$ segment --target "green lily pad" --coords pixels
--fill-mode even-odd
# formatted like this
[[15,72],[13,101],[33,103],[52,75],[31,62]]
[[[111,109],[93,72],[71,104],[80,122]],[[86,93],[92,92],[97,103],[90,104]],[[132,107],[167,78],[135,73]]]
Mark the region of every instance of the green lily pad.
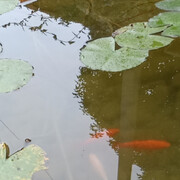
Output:
[[115,42],[114,38],[110,37],[105,37],[107,38],[102,38],[89,42],[86,47],[81,50],[80,58],[83,63],[88,67],[94,70],[101,70],[114,72],[129,69],[135,67],[139,65],[147,59],[145,58],[149,55],[147,50],[137,50],[129,48],[121,48],[117,50],[115,50]]
[[145,35],[141,33],[133,32],[125,32],[121,34],[120,34],[115,37],[115,39],[118,45],[122,47],[127,47],[135,49],[147,50],[151,50],[160,48],[166,46],[172,42],[173,40],[173,39],[165,37],[154,35]]
[[159,15],[152,17],[154,18],[149,19],[149,24],[151,27],[155,27],[168,26],[166,25],[171,26],[166,29],[165,28],[164,32],[161,34],[166,36],[175,37],[180,36],[180,30],[179,32],[180,26],[180,12],[163,12],[165,13],[160,13]]
[[121,28],[116,31],[112,34],[115,36],[115,40],[119,46],[123,47],[127,47],[135,49],[148,50],[157,49],[167,45],[172,42],[173,39],[168,38],[155,35],[151,35],[162,31],[166,29],[167,28],[166,26],[158,27],[153,28],[149,26],[147,22],[137,22],[139,23],[134,23],[127,26]]
[[33,74],[33,67],[28,63],[24,61],[20,60],[16,60],[0,59],[0,93],[9,92],[18,89],[28,83],[28,82],[31,78]]
[[180,35],[180,26],[172,26],[168,28],[163,32],[162,33],[163,36],[177,37],[179,37]]
[[158,7],[160,9],[172,11],[180,11],[180,0],[163,0],[165,1],[161,1],[155,4],[157,8]]
[[0,0],[0,14],[2,14],[12,10],[18,5],[19,1],[20,0]]
[[0,144],[0,179],[3,180],[31,180],[32,175],[36,172],[41,170],[46,169],[45,164],[46,159],[44,151],[39,147],[35,145],[30,145],[23,149],[10,156],[9,155],[9,148],[5,143],[1,143],[3,144]]
[[157,27],[153,28],[148,25],[148,22],[136,22],[138,23],[133,23],[127,26],[125,26],[117,30],[113,33],[113,36],[116,36],[125,32],[130,32],[135,33],[133,32],[142,33],[144,35],[148,35],[157,33],[162,31],[168,27],[165,26],[161,27]]
[[155,17],[149,19],[149,26],[153,27],[157,27],[174,25],[180,25],[180,12],[163,12],[165,13],[161,13],[156,16],[153,16]]

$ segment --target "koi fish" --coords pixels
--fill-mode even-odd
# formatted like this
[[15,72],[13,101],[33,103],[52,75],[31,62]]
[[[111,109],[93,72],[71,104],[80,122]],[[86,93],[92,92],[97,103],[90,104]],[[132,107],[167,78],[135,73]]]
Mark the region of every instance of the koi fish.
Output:
[[103,138],[104,139],[111,137],[112,137],[118,133],[119,133],[120,130],[116,128],[112,129],[109,129],[105,131],[99,132],[92,135],[91,134],[91,138],[87,139],[84,143],[85,144],[93,143],[95,139]]
[[117,149],[124,148],[132,148],[142,150],[154,150],[166,148],[170,147],[171,144],[170,143],[166,141],[156,140],[135,140],[137,141],[126,142],[122,143],[118,142],[113,143],[113,147]]
[[109,129],[105,131],[97,133],[93,135],[91,135],[91,138],[97,138],[97,139],[107,135],[107,136],[112,137],[118,133],[119,133],[119,129],[115,128],[113,129]]

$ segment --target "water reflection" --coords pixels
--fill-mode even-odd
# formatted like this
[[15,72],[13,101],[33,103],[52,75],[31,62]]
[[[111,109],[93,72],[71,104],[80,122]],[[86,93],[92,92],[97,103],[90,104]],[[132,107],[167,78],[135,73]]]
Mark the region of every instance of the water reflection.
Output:
[[119,156],[119,180],[130,179],[131,175],[131,170],[133,163],[140,167],[144,170],[143,179],[177,179],[180,177],[178,170],[180,163],[176,159],[180,158],[180,149],[179,151],[180,141],[179,139],[180,135],[179,128],[180,124],[179,120],[180,96],[180,84],[178,80],[180,68],[179,56],[179,52],[177,49],[180,39],[176,39],[175,42],[168,46],[155,51],[151,51],[148,60],[144,63],[136,68],[118,73],[111,73],[99,71],[95,71],[82,67],[80,70],[80,74],[77,78],[78,80],[76,84],[74,96],[78,98],[81,110],[92,118],[91,130],[95,132],[105,129],[117,128],[121,131],[109,141],[109,144],[113,149],[112,142],[126,142],[138,140],[146,140],[150,139],[159,140],[164,140],[171,143],[171,147],[156,151],[138,151],[132,148],[120,148],[117,152]]
[[[91,168],[91,164],[101,164],[101,170],[105,171],[101,177],[115,180],[116,174],[114,175],[117,157],[112,152],[116,152],[119,158],[118,165],[118,180],[134,179],[134,172],[138,172],[137,165],[144,172],[141,176],[145,179],[179,179],[179,172],[180,162],[178,162],[180,145],[179,118],[180,97],[179,90],[180,86],[179,81],[179,45],[180,39],[176,39],[170,46],[151,52],[147,61],[137,68],[119,73],[110,73],[92,70],[82,67],[78,67],[82,65],[79,60],[79,50],[88,40],[109,35],[117,28],[137,21],[145,21],[160,11],[154,8],[154,4],[157,0],[134,1],[120,0],[105,1],[98,0],[68,0],[64,1],[54,0],[40,0],[27,6],[31,9],[22,7],[0,17],[1,29],[1,40],[5,50],[1,56],[28,60],[35,68],[35,76],[32,82],[22,89],[12,94],[1,94],[0,109],[2,119],[21,139],[30,138],[32,142],[41,146],[47,152],[50,159],[49,172],[53,179],[73,180],[80,179],[100,179]],[[144,139],[156,139],[165,140],[171,143],[171,147],[160,151],[140,152],[133,149],[114,150],[110,142],[125,142]],[[110,129],[119,129],[120,131],[110,139],[102,143],[100,138],[93,147],[89,145],[82,148],[79,143],[89,138],[89,122],[92,134]],[[9,142],[16,150],[18,145],[7,130],[1,125],[1,138]],[[42,173],[37,175],[37,179],[51,179]],[[77,80],[74,94],[78,99],[73,99],[72,92],[75,85],[74,79]],[[85,116],[80,111],[76,100],[80,101],[79,105]],[[90,116],[93,121],[88,121]]]
[[[87,170],[87,163],[86,159],[81,158],[81,150],[78,145],[84,135],[88,130],[88,123],[82,123],[83,118],[77,107],[76,103],[72,96],[75,75],[77,74],[80,63],[78,59],[79,50],[88,39],[88,34],[89,30],[87,29],[81,34],[81,38],[74,39],[75,43],[63,45],[54,40],[51,36],[45,35],[39,31],[33,31],[28,28],[42,25],[41,14],[45,17],[49,15],[39,12],[33,13],[32,18],[22,26],[18,25],[22,20],[30,15],[32,10],[23,7],[21,8],[17,7],[14,11],[4,14],[0,18],[0,23],[2,26],[8,23],[10,25],[0,29],[1,36],[0,41],[3,45],[4,50],[1,54],[1,58],[13,58],[22,59],[27,61],[35,67],[34,71],[35,75],[32,80],[27,85],[18,91],[6,94],[0,94],[0,119],[6,124],[7,128],[1,123],[0,127],[1,131],[0,139],[10,145],[12,153],[26,145],[23,139],[30,138],[33,144],[37,144],[45,150],[49,159],[48,166],[48,172],[51,178],[44,172],[36,173],[33,178],[39,180],[44,179],[51,179],[57,180],[60,178],[65,180],[76,179],[85,179],[84,176],[89,173],[84,170],[83,173],[76,173],[80,167]],[[70,41],[80,30],[84,28],[81,24],[70,22],[68,27],[58,24],[56,20],[50,18],[51,22],[47,21],[48,25],[48,31],[54,33],[64,41]],[[79,133],[79,127],[79,123],[83,128]],[[20,138],[17,140],[16,136]],[[76,165],[78,161],[79,166]],[[75,144],[77,148],[74,148]],[[13,22],[18,24],[13,24]],[[74,151],[72,152],[73,147]]]
[[[32,10],[20,5],[19,8],[16,8],[16,13],[22,13],[22,11],[26,12],[26,17],[22,17],[22,19],[21,20],[18,16],[18,20],[15,18],[10,21],[8,20],[9,21],[2,20],[0,25],[1,28],[6,28],[14,26],[16,27],[20,27],[24,30],[29,30],[33,32],[40,32],[46,36],[51,36],[54,40],[59,42],[64,45],[71,44],[75,43],[76,40],[81,38],[82,34],[86,34],[87,28],[85,27],[81,27],[83,28],[79,29],[78,25],[72,22],[66,22],[64,21],[60,18],[54,18],[46,14],[39,11],[36,11]],[[1,16],[2,19],[6,19],[6,14]],[[74,30],[75,28],[75,31],[71,31],[72,29]],[[69,32],[69,33],[67,37],[67,32]],[[90,35],[89,38],[90,40]]]
[[144,0],[143,2],[140,0],[133,1],[121,0],[122,1],[116,0],[111,1],[105,0],[65,0],[50,0],[52,1],[46,0],[38,0],[38,1],[28,6],[32,9],[37,10],[40,8],[41,11],[47,13],[56,18],[61,17],[65,21],[70,21],[77,22],[82,24],[90,29],[90,35],[94,38],[102,37],[111,35],[114,30],[125,25],[135,22],[140,21],[147,21],[151,17],[160,11],[154,7],[154,3],[159,0]]

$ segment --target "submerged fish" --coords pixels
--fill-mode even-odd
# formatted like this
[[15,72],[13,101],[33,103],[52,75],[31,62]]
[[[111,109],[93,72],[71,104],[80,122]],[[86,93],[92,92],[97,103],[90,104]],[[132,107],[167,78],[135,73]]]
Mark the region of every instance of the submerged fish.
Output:
[[91,138],[100,138],[104,136],[107,136],[112,137],[118,133],[119,133],[120,130],[116,128],[112,129],[109,129],[105,131],[99,132],[93,135],[91,135]]
[[122,148],[132,148],[142,150],[153,150],[166,148],[170,147],[171,144],[170,143],[166,141],[156,140],[137,140],[135,141],[120,143],[122,142],[115,142],[113,143],[113,147],[117,149]]
[[87,144],[95,142],[96,139],[100,139],[101,138],[106,139],[110,137],[112,137],[118,133],[119,133],[120,130],[115,128],[113,129],[109,129],[105,131],[99,132],[92,135],[91,134],[91,138],[87,139],[84,143],[85,144]]
[[103,165],[99,159],[95,154],[91,153],[90,155],[89,153],[89,159],[96,172],[98,173],[103,180],[108,180],[108,178],[104,169]]

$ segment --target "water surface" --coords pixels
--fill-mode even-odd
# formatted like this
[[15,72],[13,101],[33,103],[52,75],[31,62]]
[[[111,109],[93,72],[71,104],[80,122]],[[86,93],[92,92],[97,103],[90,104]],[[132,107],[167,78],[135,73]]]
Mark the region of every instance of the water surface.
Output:
[[[135,180],[139,179],[148,180],[156,179],[160,180],[179,179],[180,137],[179,127],[180,89],[179,75],[180,67],[180,55],[179,51],[180,39],[176,38],[170,45],[160,49],[151,51],[147,61],[135,68],[123,72],[111,73],[91,70],[85,67],[79,60],[80,49],[89,41],[102,37],[110,36],[116,29],[131,23],[146,21],[160,12],[154,5],[157,0],[134,1],[130,0],[95,0],[70,0],[63,1],[55,0],[39,0],[27,6],[18,7],[10,12],[0,16],[0,25],[6,28],[0,28],[0,41],[3,45],[3,51],[1,58],[23,59],[33,65],[35,75],[27,85],[20,89],[11,93],[0,94],[0,118],[16,135],[15,137],[1,122],[0,127],[0,139],[9,145],[12,153],[26,145],[25,139],[30,138],[33,144],[37,144],[45,150],[49,159],[47,172],[41,171],[33,176],[33,180],[47,180],[51,179],[58,180]],[[153,151],[138,151],[133,149],[123,148],[118,151],[112,147],[111,142],[127,142],[137,140],[147,140],[149,139],[165,140],[171,143],[170,148]],[[117,128],[121,131],[112,138],[102,138],[92,141],[90,134],[112,128]]]

